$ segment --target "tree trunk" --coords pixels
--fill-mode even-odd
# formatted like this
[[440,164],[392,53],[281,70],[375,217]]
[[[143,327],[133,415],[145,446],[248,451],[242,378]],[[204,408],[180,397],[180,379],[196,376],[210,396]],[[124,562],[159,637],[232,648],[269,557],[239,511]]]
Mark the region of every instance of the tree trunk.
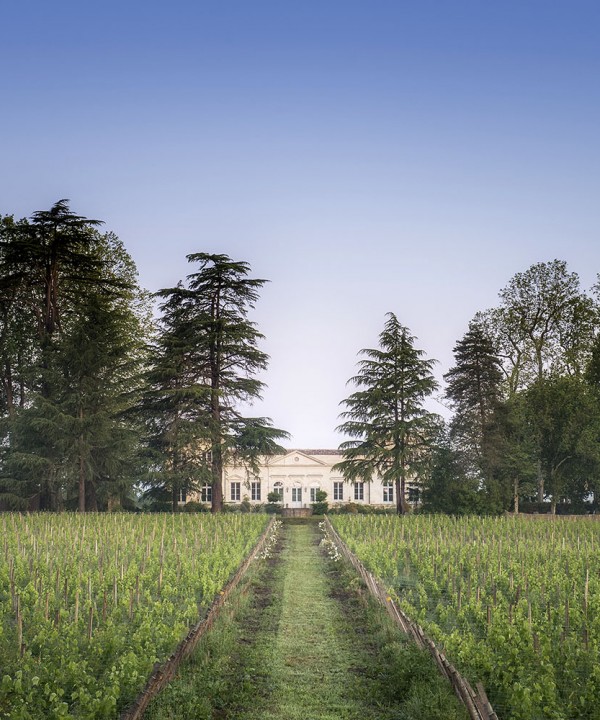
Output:
[[84,461],[82,453],[80,452],[79,462],[78,505],[78,511],[82,513],[86,512],[85,495],[85,476]]
[[86,483],[86,510],[89,512],[98,512],[98,505],[96,489],[96,484],[93,480],[89,480],[91,481]]
[[404,477],[400,477],[402,478],[396,480],[396,509],[398,515],[403,515],[408,514],[409,508],[405,497],[406,493],[406,482]]
[[[85,475],[84,446],[84,441],[83,434],[80,434],[79,439],[79,472],[78,495],[78,511],[82,513],[86,512],[86,501],[85,492],[86,488]],[[79,407],[78,417],[81,428],[83,421],[83,408]]]
[[211,434],[211,443],[212,459],[211,463],[212,479],[212,494],[211,513],[221,512],[223,507],[223,472],[222,429],[220,398],[220,360],[218,348],[214,346],[211,350],[210,364],[211,368],[211,417],[212,421]]
[[513,491],[514,509],[514,513],[517,514],[519,513],[519,504],[518,483],[518,479],[515,478],[513,485]]
[[544,477],[541,460],[537,460],[537,499],[538,503],[544,503]]
[[58,508],[57,497],[54,487],[54,470],[51,470],[48,477],[41,481],[40,485],[40,489],[38,494],[39,498],[39,509],[42,511],[56,511]]
[[211,512],[216,513],[221,512],[223,508],[223,462],[221,446],[219,441],[212,447],[212,461],[211,465],[212,475],[212,497]]

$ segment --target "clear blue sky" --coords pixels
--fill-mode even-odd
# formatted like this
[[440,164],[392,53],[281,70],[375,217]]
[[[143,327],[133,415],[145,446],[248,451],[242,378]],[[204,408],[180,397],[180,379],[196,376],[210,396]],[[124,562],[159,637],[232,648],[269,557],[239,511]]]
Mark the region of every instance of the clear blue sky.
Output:
[[190,271],[184,256],[192,251],[222,252],[250,262],[255,276],[271,279],[253,316],[266,336],[264,348],[271,356],[264,401],[254,408],[293,434],[293,446],[336,447],[338,404],[351,391],[344,384],[354,372],[359,348],[374,346],[389,310],[418,337],[417,345],[438,361],[439,378],[452,365],[454,343],[462,337],[474,312],[496,305],[498,292],[514,274],[541,260],[564,259],[588,289],[600,268],[600,2],[540,0],[423,0],[386,2],[341,0],[181,2],[23,0],[2,3],[0,57],[0,212],[23,216],[68,197],[75,212],[101,220],[121,237],[139,267],[141,284],[152,290],[171,285]]

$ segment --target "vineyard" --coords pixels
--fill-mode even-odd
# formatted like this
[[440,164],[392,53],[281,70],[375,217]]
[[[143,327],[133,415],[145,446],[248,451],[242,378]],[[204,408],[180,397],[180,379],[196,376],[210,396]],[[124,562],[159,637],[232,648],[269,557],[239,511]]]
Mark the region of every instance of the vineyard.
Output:
[[450,518],[446,516],[416,516],[404,518],[385,516],[336,516],[332,523],[350,548],[368,568],[388,585],[389,591],[405,612],[420,624],[471,682],[482,681],[497,713],[504,720],[557,720],[598,717],[600,694],[600,524],[588,519],[532,522],[521,518]]
[[0,717],[22,720],[72,718],[113,718],[141,689],[155,662],[164,660],[214,598],[256,542],[268,523],[265,515],[72,515],[8,515],[1,516],[3,543],[0,556],[0,656],[2,660],[0,690]]

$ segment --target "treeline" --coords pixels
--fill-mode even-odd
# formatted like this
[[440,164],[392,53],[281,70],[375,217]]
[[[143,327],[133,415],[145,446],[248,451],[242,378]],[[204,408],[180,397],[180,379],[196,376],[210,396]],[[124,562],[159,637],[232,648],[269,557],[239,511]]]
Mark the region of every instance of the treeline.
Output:
[[499,295],[499,306],[476,314],[463,337],[456,343],[454,365],[446,375],[445,399],[454,413],[448,424],[436,413],[429,411],[427,402],[439,388],[432,371],[435,361],[425,358],[408,329],[390,312],[379,340],[379,347],[361,351],[358,374],[349,381],[357,388],[346,400],[340,430],[351,437],[341,447],[345,457],[338,467],[349,480],[369,481],[374,473],[395,490],[398,513],[406,512],[405,494],[421,504],[423,511],[462,514],[527,510],[541,512],[582,512],[596,510],[600,479],[600,305],[598,284],[587,294],[562,260],[536,264],[513,277]]
[[182,495],[203,486],[211,489],[213,510],[221,509],[221,466],[232,454],[251,467],[259,453],[274,451],[286,433],[272,427],[268,418],[246,418],[236,408],[260,396],[262,385],[253,375],[266,367],[268,358],[256,347],[261,335],[247,316],[264,281],[248,278],[249,265],[232,261],[225,255],[194,254],[187,257],[198,269],[183,282],[159,292],[161,317],[154,320],[154,298],[139,287],[135,264],[116,235],[99,230],[103,223],[74,214],[63,199],[46,211],[34,212],[29,219],[0,216],[0,374],[0,508],[93,511],[117,507],[134,508],[144,502],[169,501],[175,510]]
[[600,483],[600,287],[597,283],[588,294],[581,288],[579,276],[569,270],[563,260],[533,264],[526,272],[517,273],[499,293],[499,306],[476,314],[463,338],[454,346],[455,365],[446,375],[446,397],[455,413],[442,441],[435,450],[433,470],[424,497],[426,508],[455,512],[548,511],[582,512],[596,510]]
[[[232,459],[253,471],[260,456],[283,450],[278,443],[289,436],[264,417],[247,417],[239,411],[261,396],[263,385],[255,376],[267,368],[268,356],[258,348],[262,335],[248,317],[266,280],[251,278],[249,265],[218,254],[197,253],[187,256],[194,269],[183,281],[152,296],[139,287],[135,264],[115,234],[101,231],[102,222],[75,215],[64,200],[23,220],[0,215],[0,509],[96,510],[156,506],[178,508],[179,499],[197,490],[216,512],[222,508],[222,470]],[[390,312],[377,348],[364,350],[339,429],[348,436],[339,468],[349,482],[381,477],[401,513],[407,511],[406,496],[418,498],[425,510],[458,513],[495,513],[519,509],[580,512],[595,509],[600,480],[600,285],[587,294],[563,260],[537,264],[513,277],[499,294],[499,306],[476,314],[454,349],[454,365],[445,376],[445,397],[454,414],[447,424],[426,403],[439,390],[431,361],[415,345],[416,338]]]

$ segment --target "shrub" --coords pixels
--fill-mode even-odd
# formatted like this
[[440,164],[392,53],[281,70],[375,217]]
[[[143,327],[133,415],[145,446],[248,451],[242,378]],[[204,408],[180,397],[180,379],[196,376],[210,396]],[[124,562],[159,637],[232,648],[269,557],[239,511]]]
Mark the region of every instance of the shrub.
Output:
[[328,503],[326,500],[327,496],[327,492],[323,490],[318,490],[315,495],[316,498],[316,502],[312,503],[313,514],[318,515],[323,515],[327,513],[328,509]]
[[276,503],[268,502],[264,507],[265,512],[268,514],[282,514],[282,508],[280,504]]
[[209,512],[210,508],[208,505],[195,501],[190,501],[185,504],[183,508],[184,512],[192,513],[199,512]]

